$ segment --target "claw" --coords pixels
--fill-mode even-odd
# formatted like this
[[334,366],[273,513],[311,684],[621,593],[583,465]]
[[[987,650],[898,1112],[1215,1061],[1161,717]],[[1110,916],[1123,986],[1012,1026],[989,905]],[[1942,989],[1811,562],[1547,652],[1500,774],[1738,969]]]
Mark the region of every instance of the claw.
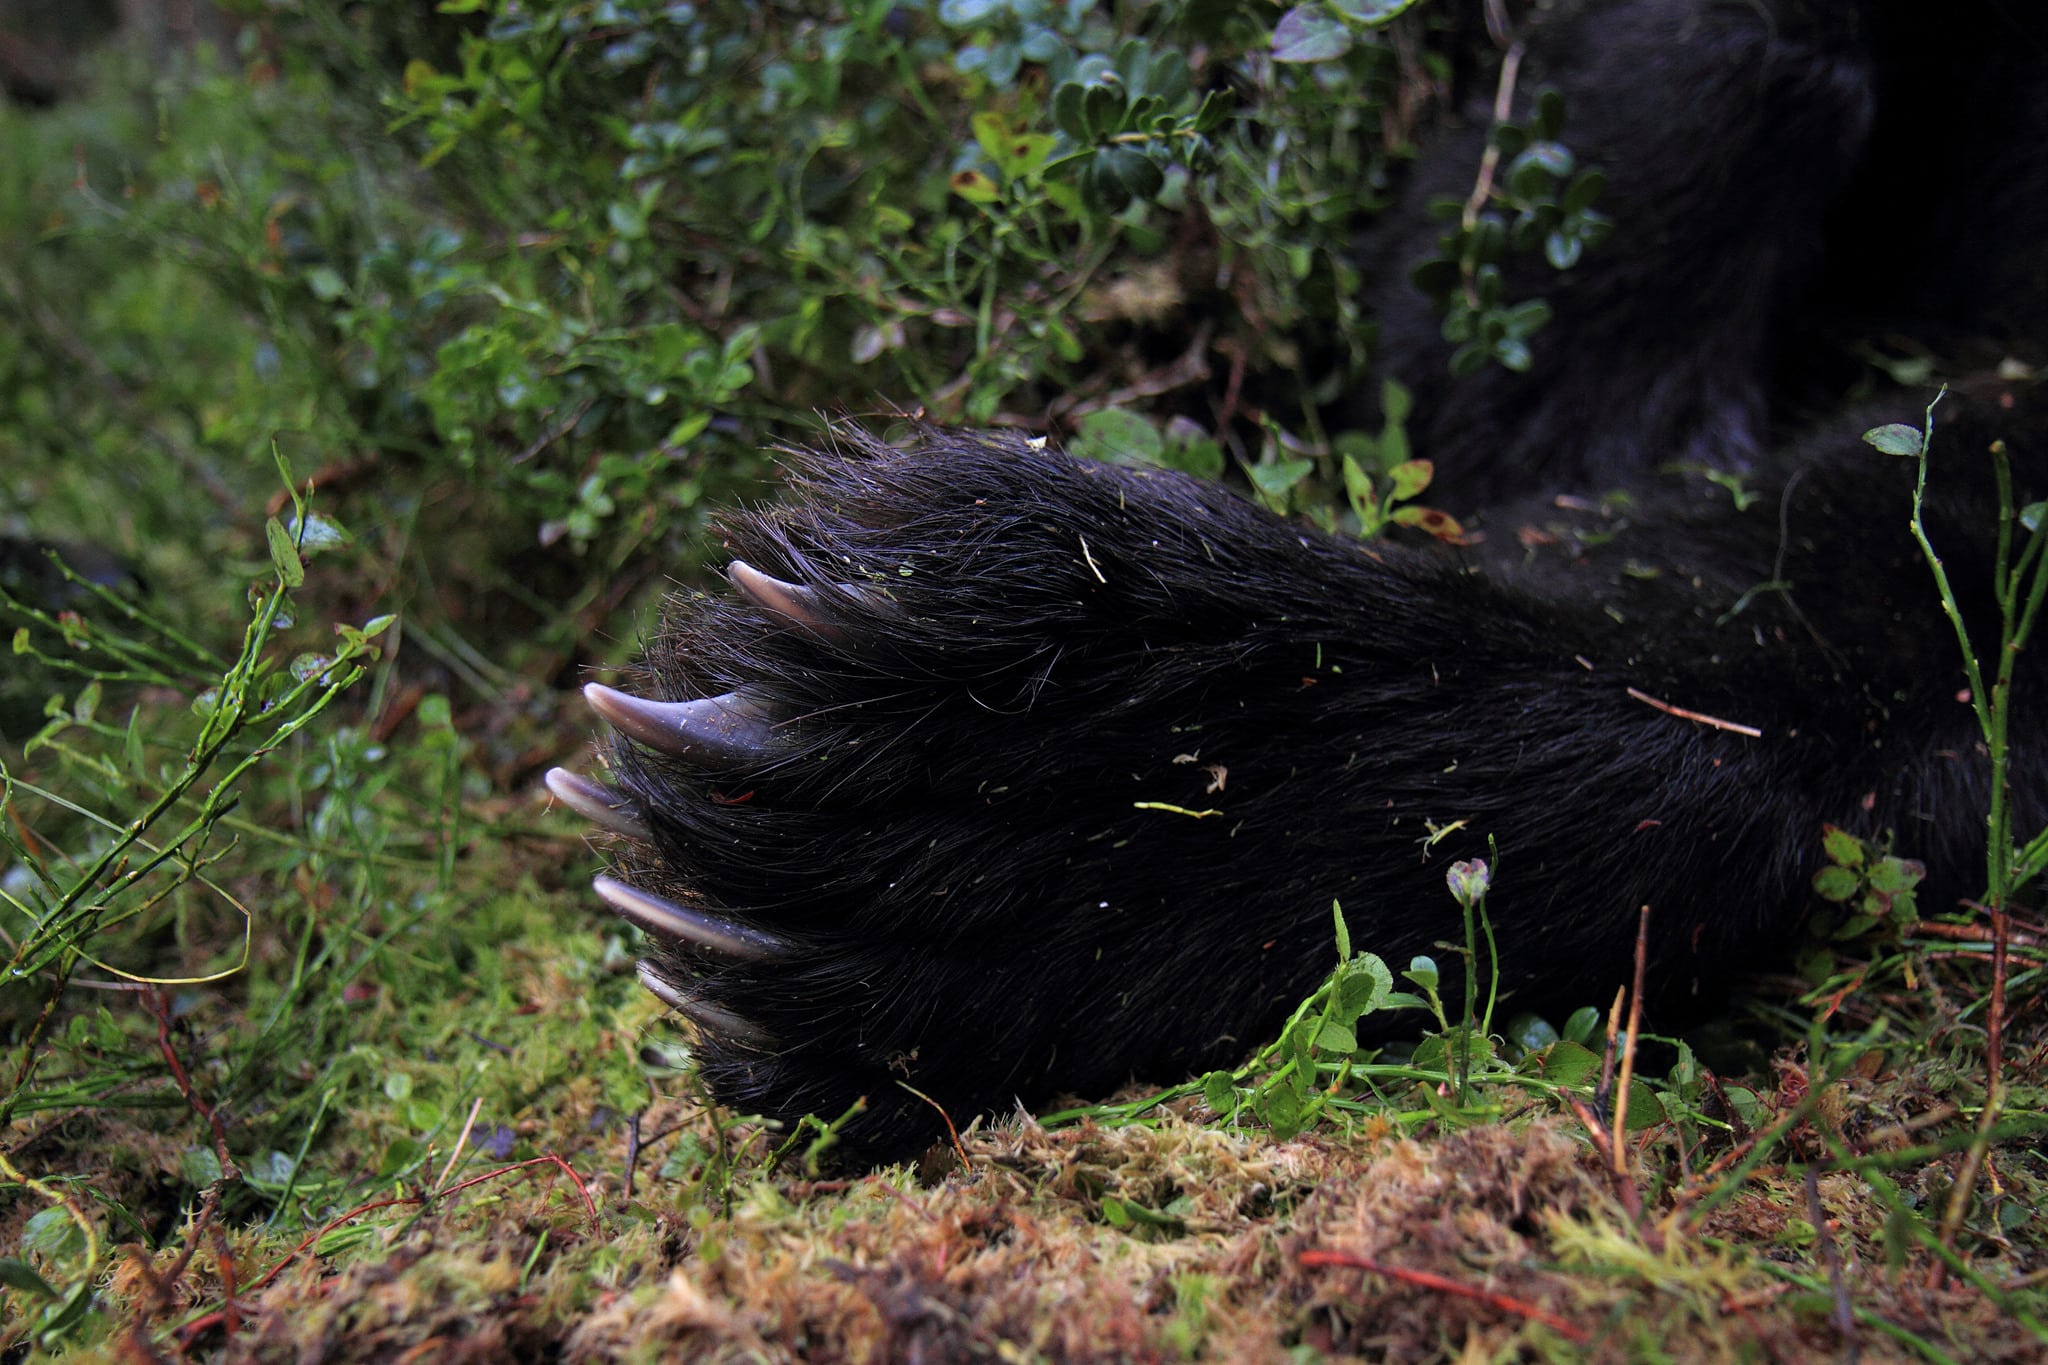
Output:
[[655,895],[603,874],[593,880],[594,889],[616,912],[656,937],[686,943],[733,960],[750,961],[779,957],[786,952],[786,944],[777,937]]
[[734,560],[728,567],[728,575],[733,584],[748,601],[762,610],[808,629],[827,640],[838,638],[841,629],[827,619],[819,595],[815,589],[783,581],[761,572],[742,560]]
[[719,767],[753,764],[767,756],[774,746],[774,734],[764,709],[734,693],[685,702],[659,702],[642,699],[594,682],[583,689],[587,701],[600,716],[622,735],[661,752]]
[[643,962],[637,967],[641,984],[660,1001],[710,1033],[758,1048],[772,1048],[776,1042],[773,1036],[754,1024],[727,1010],[687,995],[661,976],[651,963]]
[[640,815],[637,804],[616,790],[565,768],[555,767],[545,775],[544,782],[548,789],[562,804],[591,822],[615,833],[643,841],[651,841],[651,831]]

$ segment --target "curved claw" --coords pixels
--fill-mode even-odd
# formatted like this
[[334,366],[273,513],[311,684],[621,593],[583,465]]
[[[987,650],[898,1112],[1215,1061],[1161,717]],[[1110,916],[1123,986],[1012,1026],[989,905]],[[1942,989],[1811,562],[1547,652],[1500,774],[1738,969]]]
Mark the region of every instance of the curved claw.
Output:
[[761,572],[742,560],[734,560],[727,568],[729,579],[748,601],[765,612],[806,628],[825,639],[834,640],[842,634],[840,627],[828,620],[819,594],[815,589],[783,581]]
[[758,1026],[729,1011],[685,994],[662,976],[652,964],[644,961],[638,965],[639,980],[646,989],[664,1004],[710,1033],[757,1048],[773,1048],[776,1039]]
[[643,841],[651,841],[651,831],[641,816],[638,805],[630,798],[610,787],[562,767],[555,767],[544,776],[545,785],[558,801],[587,820],[612,832]]
[[736,961],[757,961],[783,956],[788,946],[777,937],[641,890],[607,875],[596,876],[593,885],[598,895],[623,917],[657,937],[688,944]]
[[583,689],[588,704],[613,728],[630,739],[666,754],[715,766],[739,766],[760,761],[774,749],[774,731],[763,708],[732,693],[685,702],[657,702],[638,698],[601,684],[590,683]]

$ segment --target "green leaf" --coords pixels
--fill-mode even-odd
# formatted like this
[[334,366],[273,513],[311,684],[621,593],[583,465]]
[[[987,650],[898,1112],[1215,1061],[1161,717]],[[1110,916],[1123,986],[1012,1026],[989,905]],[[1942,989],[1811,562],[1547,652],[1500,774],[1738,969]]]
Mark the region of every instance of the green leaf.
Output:
[[350,543],[353,538],[346,528],[333,519],[317,513],[307,513],[301,526],[295,517],[287,526],[303,556],[308,556]]
[[68,1332],[84,1319],[95,1298],[94,1286],[90,1279],[82,1279],[73,1286],[59,1306],[47,1306],[37,1329],[38,1344],[47,1350],[56,1347]]
[[1862,841],[1852,834],[1834,825],[1825,825],[1823,836],[1823,850],[1831,861],[1845,868],[1856,869],[1863,865],[1865,857]]
[[1349,1024],[1366,1014],[1387,1008],[1392,1004],[1393,976],[1385,962],[1373,953],[1360,951],[1344,964],[1336,978],[1332,1007],[1332,1016]]
[[1868,884],[1873,890],[1892,897],[1909,892],[1924,880],[1926,875],[1925,865],[1915,860],[1888,856],[1877,861],[1867,872]]
[[1230,1115],[1235,1109],[1237,1091],[1232,1073],[1225,1071],[1214,1071],[1202,1078],[1202,1090],[1204,1101],[1211,1110],[1219,1115]]
[[1348,1055],[1358,1050],[1358,1041],[1353,1030],[1334,1018],[1323,1023],[1316,1037],[1316,1046],[1320,1051]]
[[1255,487],[1269,498],[1283,502],[1287,494],[1313,471],[1313,463],[1306,459],[1279,459],[1250,465],[1246,471]]
[[1255,1101],[1254,1109],[1259,1118],[1270,1128],[1277,1139],[1286,1140],[1300,1131],[1303,1117],[1303,1105],[1292,1091],[1282,1086],[1260,1091]]
[[305,577],[303,563],[290,534],[276,517],[266,520],[265,531],[271,560],[286,588],[295,589],[302,586]]
[[1460,285],[1462,278],[1457,261],[1449,257],[1436,257],[1419,262],[1410,272],[1410,281],[1423,293],[1437,299],[1446,298]]
[[1383,25],[1413,7],[1420,0],[1332,0],[1333,7],[1346,17],[1368,27]]
[[1439,976],[1437,965],[1431,957],[1419,955],[1412,959],[1410,965],[1402,974],[1407,979],[1426,991],[1434,991],[1438,984]]
[[1556,1028],[1541,1016],[1525,1012],[1510,1018],[1503,1032],[1509,1041],[1527,1053],[1537,1053],[1558,1043],[1561,1038]]
[[180,1174],[188,1184],[196,1188],[205,1188],[222,1179],[223,1171],[216,1152],[209,1146],[191,1146],[183,1149],[179,1157]]
[[60,1206],[42,1209],[27,1219],[20,1234],[20,1247],[52,1259],[62,1259],[79,1253],[85,1246],[84,1233],[66,1208]]
[[273,1148],[248,1164],[244,1171],[244,1176],[252,1185],[274,1191],[280,1190],[291,1181],[294,1170],[294,1162],[289,1155]]
[[1628,1110],[1625,1129],[1629,1132],[1638,1132],[1662,1122],[1667,1118],[1665,1109],[1659,1096],[1639,1077],[1632,1080],[1628,1090]]
[[1178,1232],[1184,1229],[1184,1219],[1167,1212],[1156,1211],[1137,1202],[1104,1195],[1101,1202],[1106,1221],[1117,1227],[1149,1227]]
[[288,665],[288,674],[294,681],[305,682],[319,679],[334,667],[335,660],[330,656],[309,652],[295,655]]
[[1389,473],[1392,483],[1392,495],[1397,500],[1405,500],[1415,497],[1426,489],[1433,479],[1434,469],[1433,463],[1426,459],[1413,459],[1395,466]]
[[1922,450],[1923,434],[1920,429],[1902,424],[1888,424],[1863,433],[1863,440],[1882,453],[1895,456],[1917,456]]
[[1587,169],[1575,177],[1558,204],[1560,208],[1568,217],[1583,214],[1594,203],[1605,188],[1606,180],[1604,173],[1596,169]]
[[1058,142],[1054,135],[1043,133],[1026,133],[1013,136],[1008,142],[1005,155],[998,162],[1008,178],[1032,177],[1045,169]]
[[1101,173],[1112,176],[1131,198],[1148,201],[1156,197],[1164,186],[1164,171],[1145,154],[1131,147],[1116,146],[1103,149],[1097,154]]
[[1004,7],[1003,0],[942,0],[939,10],[939,18],[947,27],[960,28],[975,26],[997,14]]
[[1397,381],[1389,379],[1382,384],[1381,407],[1385,422],[1391,426],[1399,427],[1404,425],[1413,408],[1413,398],[1409,391]]
[[1487,349],[1476,342],[1468,342],[1456,348],[1451,358],[1449,368],[1455,377],[1466,378],[1477,374],[1484,369],[1489,355]]
[[346,284],[338,272],[329,266],[321,265],[308,270],[305,277],[308,287],[317,299],[323,302],[331,302],[343,296],[347,291]]
[[971,120],[971,129],[977,142],[992,161],[1001,166],[1006,156],[1010,133],[1007,119],[1000,113],[993,111],[984,111],[974,115]]
[[1089,413],[1080,420],[1075,448],[1079,453],[1110,463],[1157,465],[1161,463],[1166,443],[1158,427],[1142,415],[1125,409],[1108,408]]
[[1132,196],[1108,160],[1099,152],[1088,159],[1082,187],[1092,209],[1101,214],[1120,213],[1130,202]]
[[25,1261],[10,1257],[0,1258],[0,1284],[53,1301],[59,1297],[58,1291],[45,1280]]
[[[1221,444],[1205,435],[1194,437],[1178,437],[1169,429],[1167,443],[1161,461],[1165,466],[1202,478],[1212,480],[1221,478],[1226,467]],[[1076,360],[1080,358],[1078,353],[1070,358]]]
[[1284,13],[1274,30],[1271,45],[1272,60],[1285,63],[1311,63],[1331,60],[1347,53],[1352,45],[1352,36],[1347,26],[1319,5],[1300,5]]
[[1585,1043],[1596,1035],[1600,1027],[1601,1015],[1595,1006],[1583,1006],[1568,1017],[1561,1032],[1565,1040],[1581,1044]]
[[1554,270],[1564,271],[1572,269],[1582,259],[1584,242],[1578,236],[1564,232],[1552,232],[1544,238],[1544,257]]
[[1514,338],[1526,338],[1547,325],[1552,315],[1552,307],[1547,301],[1538,299],[1526,301],[1504,311],[1503,320],[1507,333]]
[[1333,900],[1332,907],[1337,947],[1340,964],[1348,962],[1351,956],[1351,942],[1346,922],[1339,901]]
[[1055,90],[1052,103],[1052,113],[1054,124],[1060,131],[1077,142],[1092,141],[1084,115],[1084,102],[1087,86],[1069,81],[1062,84]]
[[1470,1074],[1477,1074],[1487,1069],[1495,1054],[1493,1040],[1473,1027],[1460,1027],[1445,1036],[1446,1056]]
[[622,239],[635,240],[646,236],[647,218],[638,205],[619,199],[606,207],[606,220],[614,232]]
[[1836,903],[1846,903],[1857,894],[1861,886],[1861,879],[1853,870],[1839,866],[1831,865],[1816,872],[1812,880],[1812,885],[1815,892],[1824,899]]
[[1000,192],[994,181],[980,170],[967,169],[954,173],[948,182],[952,192],[971,203],[988,204],[996,202],[1000,197]]
[[1353,455],[1344,454],[1341,461],[1341,471],[1348,500],[1364,521],[1368,517],[1377,518],[1377,503],[1373,478]]
[[1082,105],[1085,136],[1088,141],[1096,141],[1118,132],[1126,107],[1126,96],[1123,90],[1111,84],[1099,83],[1086,87]]

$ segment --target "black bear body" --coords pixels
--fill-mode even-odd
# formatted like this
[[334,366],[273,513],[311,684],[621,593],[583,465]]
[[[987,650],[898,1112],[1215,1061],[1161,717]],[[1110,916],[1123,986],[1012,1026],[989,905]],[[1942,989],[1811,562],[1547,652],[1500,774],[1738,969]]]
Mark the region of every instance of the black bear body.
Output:
[[[1889,92],[1931,106],[1893,65],[1905,8],[1657,2],[1595,7],[1555,31],[1544,72],[1570,99],[1575,142],[1608,162],[1616,258],[1529,283],[1557,308],[1534,372],[1450,385],[1420,303],[1388,285],[1379,315],[1413,385],[1424,449],[1493,498],[1478,546],[1422,550],[1331,539],[1175,473],[1083,463],[1018,437],[920,430],[900,449],[852,434],[800,459],[784,503],[728,522],[735,593],[678,599],[628,690],[590,689],[619,736],[608,751],[617,789],[557,771],[555,792],[624,837],[599,893],[661,942],[648,984],[697,1023],[711,1092],[744,1112],[835,1117],[865,1096],[842,1149],[855,1160],[903,1156],[973,1114],[1230,1063],[1267,1035],[1334,963],[1330,902],[1341,900],[1355,943],[1400,963],[1460,934],[1444,871],[1496,842],[1502,871],[1490,901],[1505,989],[1518,1009],[1604,1003],[1628,974],[1638,906],[1650,905],[1650,1001],[1673,1008],[1782,953],[1802,929],[1824,822],[1879,836],[1929,863],[1936,900],[1980,887],[1988,776],[1951,632],[1907,526],[1913,471],[1859,441],[1878,421],[1918,422],[1927,394],[1901,395],[1782,438],[1807,376],[1789,379],[1784,348],[1845,318],[1831,263],[1846,214],[1888,173],[1911,195],[1919,169],[1883,166]],[[2041,408],[2021,382],[1985,381],[1938,408],[1927,521],[1973,626],[1988,629],[1996,504],[1986,448],[2003,438],[2026,488],[2042,483]],[[2006,282],[1978,332],[2007,347],[2041,300],[2019,293],[2044,251],[2009,221],[1986,229],[1987,259],[1924,270]],[[2006,74],[2043,26],[1984,5],[1931,61]],[[1952,184],[1984,190],[1991,166],[2029,177],[2009,216],[2039,215],[2048,180],[2039,141],[2024,152],[1970,147]],[[2014,796],[2023,829],[2048,819],[2047,732],[2029,718],[2014,733]],[[2001,209],[1989,190],[1983,208],[1922,204],[1902,216],[1917,252]],[[2043,119],[2022,96],[2048,90],[2035,68],[1972,107],[2011,105],[1999,139]],[[1418,193],[1473,162],[1454,139],[1418,169]],[[1695,90],[1650,89],[1639,66],[1653,57]],[[1418,226],[1374,245],[1391,263],[1415,252]],[[1933,317],[1907,302],[1922,285],[1889,279],[1901,317]],[[2018,686],[2037,693],[2044,669],[2027,656]]]

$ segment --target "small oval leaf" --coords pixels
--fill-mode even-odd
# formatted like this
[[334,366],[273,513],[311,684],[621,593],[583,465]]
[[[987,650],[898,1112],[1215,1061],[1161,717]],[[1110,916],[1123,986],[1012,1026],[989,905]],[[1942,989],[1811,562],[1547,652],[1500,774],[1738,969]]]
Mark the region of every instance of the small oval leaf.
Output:
[[1274,30],[1271,47],[1274,61],[1292,63],[1311,63],[1331,60],[1345,54],[1352,45],[1351,33],[1343,22],[1316,5],[1302,5],[1292,9],[1282,16]]

